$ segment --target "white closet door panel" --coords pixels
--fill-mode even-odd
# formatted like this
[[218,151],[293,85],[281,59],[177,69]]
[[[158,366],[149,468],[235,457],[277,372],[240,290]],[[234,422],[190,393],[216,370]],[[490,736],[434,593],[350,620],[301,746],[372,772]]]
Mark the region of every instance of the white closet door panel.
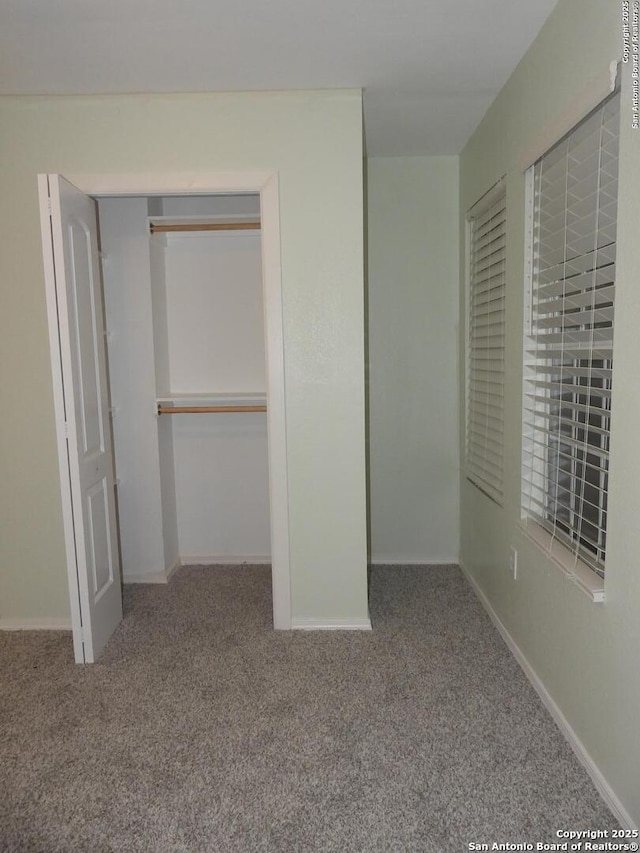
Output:
[[74,648],[77,662],[92,663],[97,659],[123,616],[118,553],[116,517],[104,328],[103,302],[95,202],[59,175],[40,178],[41,203],[48,207],[50,220],[43,216],[43,242],[52,347],[54,354],[54,382],[63,500],[65,507],[65,532],[73,616]]

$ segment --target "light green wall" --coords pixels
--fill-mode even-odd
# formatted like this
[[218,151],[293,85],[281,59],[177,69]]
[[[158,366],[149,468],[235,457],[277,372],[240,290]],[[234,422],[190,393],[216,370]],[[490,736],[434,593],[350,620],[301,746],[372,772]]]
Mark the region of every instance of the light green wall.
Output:
[[68,613],[36,184],[36,173],[277,170],[279,174],[286,375],[287,436],[290,494],[292,596],[294,617],[366,618],[366,542],[364,421],[362,112],[360,91],[294,93],[20,98],[0,98],[0,223],[2,230],[0,340],[1,393],[6,415],[0,419],[1,463],[0,618],[61,618]]
[[[522,382],[522,329],[524,245],[524,177],[518,168],[518,153],[536,138],[544,127],[555,122],[593,78],[621,56],[621,6],[609,0],[561,0],[536,40],[460,156],[461,216],[502,174],[507,174],[507,315],[505,413],[505,502],[502,510],[462,477],[461,484],[462,559],[631,818],[640,822],[640,524],[640,454],[638,450],[640,337],[637,330],[640,311],[638,232],[640,221],[640,133],[631,131],[630,65],[624,68],[620,171],[618,264],[608,545],[605,604],[594,604],[521,533],[519,518]],[[518,578],[514,583],[508,571],[508,551],[511,544],[519,550]]]
[[458,157],[369,158],[368,160],[368,286],[369,428],[371,557],[374,562],[457,562],[459,547],[458,503],[457,374],[458,277]]

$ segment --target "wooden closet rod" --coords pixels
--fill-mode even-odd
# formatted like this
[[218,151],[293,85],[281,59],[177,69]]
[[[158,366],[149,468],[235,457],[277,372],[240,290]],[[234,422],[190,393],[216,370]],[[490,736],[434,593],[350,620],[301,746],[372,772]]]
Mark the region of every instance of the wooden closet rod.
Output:
[[265,405],[241,406],[243,405],[211,406],[165,406],[158,404],[157,411],[158,415],[166,414],[199,413],[218,413],[241,412],[266,412],[267,408]]
[[260,221],[253,221],[251,222],[226,222],[204,223],[191,222],[189,223],[150,223],[150,229],[151,233],[174,232],[204,231],[223,231],[246,230],[258,230],[262,227]]

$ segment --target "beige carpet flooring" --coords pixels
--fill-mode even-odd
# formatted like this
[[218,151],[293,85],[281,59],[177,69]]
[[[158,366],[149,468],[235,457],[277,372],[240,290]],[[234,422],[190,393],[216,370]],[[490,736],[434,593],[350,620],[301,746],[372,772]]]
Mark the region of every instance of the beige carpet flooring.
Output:
[[615,828],[615,821],[480,606],[458,568],[375,568],[371,580],[372,632],[274,633],[270,627],[270,571],[263,567],[183,568],[169,585],[125,587],[125,617],[100,663],[80,668],[73,663],[70,634],[54,633],[0,633],[0,850],[4,853],[113,853],[118,850],[163,853],[249,853],[256,851],[363,853],[463,853],[471,843],[554,841],[556,829]]

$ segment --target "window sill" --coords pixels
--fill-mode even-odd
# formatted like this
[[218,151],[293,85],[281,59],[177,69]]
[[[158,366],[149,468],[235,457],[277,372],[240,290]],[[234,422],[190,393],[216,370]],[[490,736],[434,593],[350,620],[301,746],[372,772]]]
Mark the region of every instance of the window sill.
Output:
[[521,524],[521,531],[543,551],[546,556],[562,571],[564,575],[595,603],[603,603],[605,599],[604,580],[576,557],[569,549],[555,539],[537,523],[529,519],[522,519]]

